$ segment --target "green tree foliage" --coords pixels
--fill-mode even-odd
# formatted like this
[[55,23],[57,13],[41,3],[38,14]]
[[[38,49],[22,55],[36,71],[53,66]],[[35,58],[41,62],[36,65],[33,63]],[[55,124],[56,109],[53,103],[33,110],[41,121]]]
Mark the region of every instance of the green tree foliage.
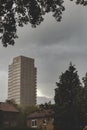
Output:
[[[81,4],[79,5],[87,6],[87,0],[76,0],[76,4]],[[75,0],[70,0],[73,1]]]
[[[8,43],[10,45],[14,45],[15,41],[15,38],[18,38],[17,34],[17,30],[18,26],[21,27],[22,27],[26,24],[30,23],[32,27],[35,27],[41,23],[44,19],[44,15],[47,13],[52,12],[53,17],[58,21],[61,21],[62,16],[62,12],[66,9],[65,8],[63,5],[64,0],[0,0],[0,38],[2,42],[3,46],[7,47]],[[87,0],[76,0],[76,4],[81,4],[85,6],[87,5]],[[74,0],[70,0],[72,1]]]
[[82,95],[83,93],[83,98],[82,103],[83,101],[82,105],[83,103],[82,108],[83,112],[82,110],[83,114],[83,124],[84,126],[87,125],[87,73],[86,73],[82,80],[83,80],[83,86],[84,84],[83,88],[83,92]]
[[2,42],[3,46],[7,47],[8,43],[10,45],[14,45],[14,39],[18,37],[17,34],[17,28],[18,26],[23,27],[25,23],[26,24],[30,23],[32,27],[35,27],[41,23],[44,19],[43,17],[46,13],[51,12],[53,13],[53,15],[57,21],[60,21],[62,17],[62,11],[64,11],[63,0],[0,0],[0,38]]
[[56,83],[57,87],[55,90],[55,106],[54,123],[54,130],[66,130],[64,129],[71,130],[79,130],[83,127],[82,125],[82,121],[83,117],[82,119],[83,114],[82,113],[82,108],[81,110],[83,101],[82,95],[83,93],[83,87],[82,89],[78,74],[77,73],[75,66],[70,63],[68,70],[67,70],[63,73],[61,75],[59,79],[59,82]]
[[53,103],[52,105],[50,100],[48,103],[41,104],[39,105],[39,109],[44,110],[42,109],[48,110],[46,109],[50,109],[54,110],[54,105]]
[[23,106],[18,105],[18,108],[20,113],[18,119],[18,127],[22,127],[20,128],[25,127],[27,127],[27,116],[31,113],[39,110],[39,107],[37,106],[32,106],[26,105],[28,106],[23,105],[25,106],[21,105]]

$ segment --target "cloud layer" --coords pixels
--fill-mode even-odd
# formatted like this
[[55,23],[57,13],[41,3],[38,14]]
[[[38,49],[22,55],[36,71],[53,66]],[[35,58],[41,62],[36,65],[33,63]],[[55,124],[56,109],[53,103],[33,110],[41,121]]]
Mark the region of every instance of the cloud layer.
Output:
[[54,90],[56,87],[55,82],[58,81],[59,75],[67,69],[70,61],[72,61],[72,63],[76,65],[77,69],[79,72],[80,77],[84,76],[87,71],[87,35],[87,27],[86,23],[87,23],[86,13],[86,9],[78,6],[76,6],[72,3],[68,2],[66,2],[66,11],[64,12],[62,22],[58,23],[55,20],[51,15],[53,15],[51,13],[45,16],[45,20],[44,21],[40,26],[35,29],[31,28],[30,25],[26,26],[23,29],[19,28],[18,31],[19,38],[16,41],[16,45],[15,43],[14,47],[9,46],[8,48],[3,48],[1,44],[0,47],[0,99],[2,100],[6,98],[7,96],[7,89],[8,85],[7,81],[8,69],[8,65],[11,64],[13,57],[15,57],[19,55],[22,55],[34,58],[37,69],[37,87],[40,92],[43,95],[41,96],[54,97]]

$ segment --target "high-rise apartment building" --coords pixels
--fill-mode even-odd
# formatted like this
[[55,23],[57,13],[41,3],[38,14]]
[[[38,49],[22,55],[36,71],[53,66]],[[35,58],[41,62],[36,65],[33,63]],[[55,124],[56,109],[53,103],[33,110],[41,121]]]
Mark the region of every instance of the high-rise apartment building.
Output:
[[13,62],[10,66],[9,64],[8,79],[8,100],[14,99],[15,100],[17,104],[31,105],[35,105],[36,103],[36,74],[37,76],[36,71],[37,73],[36,68],[34,64],[34,59],[22,56],[18,56],[18,57],[13,58]]

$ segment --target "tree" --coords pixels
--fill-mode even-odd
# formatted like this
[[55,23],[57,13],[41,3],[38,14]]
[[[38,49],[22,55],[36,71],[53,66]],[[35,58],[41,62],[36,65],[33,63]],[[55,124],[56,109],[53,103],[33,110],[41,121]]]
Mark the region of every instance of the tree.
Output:
[[[43,15],[44,16],[47,13],[52,12],[53,16],[57,21],[61,21],[62,16],[62,12],[66,9],[65,8],[63,5],[64,0],[0,0],[0,38],[2,42],[3,46],[7,47],[7,45],[14,45],[15,41],[15,38],[18,38],[17,33],[17,28],[18,26],[23,27],[25,23],[26,24],[30,23],[32,27],[35,27],[41,23],[44,19]],[[81,4],[85,6],[87,5],[87,1],[83,0],[76,0],[77,5],[78,4]]]
[[40,104],[39,107],[41,110],[45,109],[46,110],[50,109],[54,109],[54,104],[51,104],[51,101],[47,102],[49,103]]
[[27,127],[27,116],[31,113],[36,111],[40,111],[39,110],[38,106],[34,106],[24,105],[18,105],[18,109],[20,113],[19,112],[18,123],[18,127],[23,127],[21,128],[26,127]]
[[80,107],[82,102],[81,100],[82,98],[82,90],[84,89],[82,89],[78,74],[77,73],[75,66],[70,63],[68,70],[67,69],[64,73],[63,72],[59,78],[59,82],[56,83],[57,87],[55,90],[55,106],[54,123],[54,130],[66,130],[64,129],[71,130],[80,130],[81,126],[81,118],[82,116]]
[[87,72],[83,78],[82,77],[83,83],[83,98],[82,103],[83,101],[82,105],[83,104],[82,108],[83,112],[82,110],[83,114],[83,122],[82,120],[83,126],[86,126],[87,124]]
[[[85,0],[76,0],[76,4],[81,4],[79,5],[87,6],[87,1]],[[70,0],[72,1],[74,0]]]
[[43,15],[44,15],[49,12],[53,12],[53,15],[57,21],[60,21],[62,16],[60,15],[62,15],[62,11],[64,11],[63,0],[0,0],[0,38],[2,41],[3,46],[7,47],[8,43],[10,45],[14,45],[14,39],[18,37],[17,34],[17,28],[18,26],[23,27],[25,23],[26,24],[30,23],[32,27],[36,27],[38,25],[44,20]]

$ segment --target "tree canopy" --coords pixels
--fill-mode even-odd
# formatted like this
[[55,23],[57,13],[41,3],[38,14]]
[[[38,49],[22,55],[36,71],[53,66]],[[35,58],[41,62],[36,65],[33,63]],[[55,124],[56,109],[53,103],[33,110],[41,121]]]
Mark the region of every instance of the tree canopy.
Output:
[[[63,5],[64,0],[0,0],[0,38],[3,45],[3,46],[7,47],[7,45],[14,45],[15,41],[15,38],[18,38],[17,33],[17,28],[18,26],[23,27],[25,23],[26,24],[30,23],[32,27],[35,27],[41,23],[44,19],[43,15],[44,16],[47,13],[52,12],[53,16],[57,21],[61,21],[62,16],[62,12],[66,9],[65,8]],[[87,5],[87,1],[81,0],[77,0],[76,3],[78,4]]]
[[59,79],[59,82],[56,83],[57,87],[55,90],[55,106],[54,123],[54,130],[66,130],[64,129],[71,130],[82,130],[85,125],[87,125],[87,88],[87,73],[86,75],[83,79],[84,84],[84,88],[80,82],[80,80],[76,69],[75,66],[70,63],[69,68],[63,73],[61,75]]

